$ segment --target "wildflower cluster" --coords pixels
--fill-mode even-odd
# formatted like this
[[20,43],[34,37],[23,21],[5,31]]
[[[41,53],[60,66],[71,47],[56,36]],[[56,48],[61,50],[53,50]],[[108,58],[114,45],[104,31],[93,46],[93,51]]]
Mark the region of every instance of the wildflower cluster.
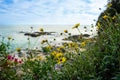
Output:
[[[69,40],[71,41],[66,41],[61,44],[58,46],[51,44],[51,41],[45,40],[47,39],[41,41],[42,47],[40,45],[41,51],[38,47],[38,49],[33,49],[29,48],[22,52],[22,48],[16,48],[16,51],[9,51],[8,45],[4,43],[4,41],[0,42],[0,80],[39,80],[37,79],[44,80],[120,80],[120,59],[119,61],[120,55],[120,51],[119,47],[120,43],[120,34],[119,36],[120,30],[120,14],[116,14],[112,16],[108,13],[105,12],[98,20],[96,24],[97,31],[101,33],[99,34],[94,37],[85,37],[83,36],[88,36],[90,35],[85,35],[81,33],[81,29],[79,29],[80,23],[76,24],[72,27],[73,31],[75,29],[79,31],[80,34],[76,35],[71,35],[68,30],[64,30],[62,34],[60,35],[65,35],[66,39],[64,40]],[[110,3],[107,6],[108,10],[115,6],[114,5]],[[25,55],[23,56],[19,56],[19,58],[15,56],[14,56],[10,53]],[[93,32],[94,25],[90,25],[90,33]],[[38,33],[44,33],[44,29],[40,28]],[[84,26],[85,32],[89,31],[87,26]],[[7,39],[9,43],[12,39],[12,37],[8,37]],[[57,41],[57,39],[52,39],[53,41]],[[33,30],[33,27],[30,28]]]
[[35,60],[40,61],[46,61],[46,57],[44,55],[41,55],[28,59],[30,61],[37,61]]
[[56,60],[58,64],[63,63],[67,60],[66,59],[63,54],[64,53],[53,51],[51,54],[52,57]]
[[15,56],[9,55],[7,57],[7,63],[8,65],[21,64],[22,63],[22,59],[14,57]]
[[82,42],[81,42],[80,46],[83,47],[87,46],[86,45],[86,42],[84,41]]
[[59,46],[56,50],[56,51],[61,52],[65,52],[65,46]]

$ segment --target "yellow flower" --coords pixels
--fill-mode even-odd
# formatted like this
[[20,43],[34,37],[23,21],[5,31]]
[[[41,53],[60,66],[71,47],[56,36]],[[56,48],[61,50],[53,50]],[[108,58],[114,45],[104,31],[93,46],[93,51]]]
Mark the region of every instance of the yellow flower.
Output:
[[41,44],[44,44],[46,42],[43,40],[42,39]]
[[55,58],[58,58],[63,56],[63,54],[61,53],[57,53],[55,56]]
[[37,60],[46,60],[46,58],[45,57],[41,55],[42,56],[37,56]]
[[97,26],[97,31],[99,29],[101,25],[100,26],[100,22],[98,22],[96,28]]
[[30,59],[30,61],[35,61],[36,59],[37,58],[34,58]]
[[104,14],[103,19],[107,19],[108,17],[109,16],[105,15]]
[[67,40],[66,36],[63,40]]
[[116,16],[113,16],[112,18],[113,20],[116,19]]
[[80,46],[83,47],[87,46],[86,45],[86,41],[82,41],[84,42],[81,42]]
[[76,46],[78,45],[73,42],[69,43],[68,42],[68,47],[78,47]]
[[65,42],[64,44],[63,42],[63,46],[66,47],[69,45]]
[[63,31],[66,33],[68,33],[68,31],[66,30]]
[[57,52],[53,51],[51,54],[52,56],[56,56]]
[[8,36],[8,40],[11,40],[13,38],[10,36]]
[[70,47],[73,47],[74,45],[74,43],[68,43],[69,48]]
[[108,6],[106,7],[111,7],[113,5],[110,3],[106,5]]
[[80,26],[80,23],[76,24],[75,25],[72,29],[77,28]]
[[99,30],[100,27],[98,26],[96,26],[96,30]]
[[52,48],[52,46],[46,46],[46,49],[51,50]]
[[20,52],[21,50],[21,48],[16,48],[16,51]]
[[98,22],[97,25],[100,26],[100,22]]
[[57,51],[60,52],[66,47],[63,46],[61,46],[57,48]]
[[62,49],[66,48],[63,46],[58,47],[61,49]]
[[59,63],[57,64],[63,63],[67,60],[66,59],[65,57],[61,57],[63,58],[59,58],[57,62]]
[[45,44],[43,43],[48,42],[48,40],[43,40],[42,39],[41,44]]
[[57,51],[60,52],[61,50],[61,48],[57,48]]
[[40,32],[44,32],[43,28],[40,28]]

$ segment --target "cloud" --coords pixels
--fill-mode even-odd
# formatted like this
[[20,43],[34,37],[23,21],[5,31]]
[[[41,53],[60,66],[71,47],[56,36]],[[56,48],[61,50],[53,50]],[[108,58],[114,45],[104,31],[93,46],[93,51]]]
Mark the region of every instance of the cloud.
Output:
[[101,12],[99,9],[101,7],[103,11],[105,8],[104,6],[107,2],[107,0],[101,1],[103,0],[0,0],[0,16],[2,19],[1,21],[0,19],[0,23],[11,23],[22,24],[20,23],[27,24],[25,23],[30,24],[53,24],[51,23],[58,24],[74,24],[80,22],[82,24],[89,24],[93,23],[93,19],[97,19],[97,18]]

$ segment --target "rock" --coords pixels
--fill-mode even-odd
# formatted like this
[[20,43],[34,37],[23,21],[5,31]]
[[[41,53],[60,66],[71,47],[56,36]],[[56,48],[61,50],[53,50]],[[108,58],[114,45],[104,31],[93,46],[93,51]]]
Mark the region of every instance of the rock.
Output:
[[31,33],[26,33],[23,35],[31,35]]
[[82,35],[72,35],[67,38],[63,39],[64,40],[77,41],[79,41],[83,38],[87,38],[91,36],[88,34],[84,34]]
[[64,40],[74,41],[78,41],[82,38],[81,37],[80,35],[72,35],[67,38],[63,39]]
[[25,36],[37,37],[43,35],[51,35],[52,33],[56,33],[54,32],[34,32],[32,33],[24,33]]
[[24,31],[20,31],[19,33],[26,33]]
[[33,37],[37,37],[41,35],[38,33],[33,33],[29,36]]
[[87,34],[83,34],[82,36],[85,37],[89,37],[91,35]]

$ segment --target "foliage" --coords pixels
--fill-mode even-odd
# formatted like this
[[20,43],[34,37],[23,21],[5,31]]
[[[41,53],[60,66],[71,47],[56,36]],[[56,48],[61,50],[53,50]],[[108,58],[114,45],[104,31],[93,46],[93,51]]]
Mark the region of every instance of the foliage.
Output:
[[[120,15],[118,10],[119,6],[117,7],[118,2],[117,4],[114,0],[110,0],[112,1],[108,2],[107,9],[110,9],[115,8],[117,12],[112,17],[110,12],[106,10],[104,14],[101,15],[98,20],[96,29],[97,27],[99,33],[97,37],[92,38],[88,39],[83,38],[79,29],[80,25],[79,23],[74,26],[73,29],[77,29],[80,34],[78,37],[80,37],[77,41],[77,42],[74,41],[69,43],[65,43],[61,46],[57,47],[55,46],[51,46],[48,40],[44,40],[40,43],[47,46],[42,47],[42,53],[37,50],[31,50],[28,45],[28,48],[25,53],[28,55],[24,56],[20,56],[18,59],[12,54],[10,53],[9,48],[10,50],[10,45],[11,37],[8,37],[8,42],[4,41],[4,37],[1,41],[0,44],[0,80],[119,80],[120,78],[120,48],[119,50],[120,44]],[[22,53],[22,49],[20,48],[16,48],[16,52],[20,54]],[[66,29],[64,32],[65,36],[66,34],[67,36],[68,32]],[[42,32],[45,30],[41,29],[39,30]],[[43,53],[48,53],[46,54],[41,54]],[[115,0],[118,1],[120,0]]]
[[[113,18],[118,14],[120,14],[120,5],[119,7],[120,3],[120,0],[108,0],[108,4],[105,6],[107,7],[105,11],[101,13],[99,17],[96,25],[98,25],[99,22],[102,26],[100,27],[103,27],[101,31],[101,29],[98,30],[98,34],[100,34],[100,32],[102,32],[105,28],[106,30],[107,26],[105,26],[109,24],[106,24],[106,20],[102,17],[105,15],[106,15]],[[115,19],[114,21],[113,19],[112,22],[116,23]]]

